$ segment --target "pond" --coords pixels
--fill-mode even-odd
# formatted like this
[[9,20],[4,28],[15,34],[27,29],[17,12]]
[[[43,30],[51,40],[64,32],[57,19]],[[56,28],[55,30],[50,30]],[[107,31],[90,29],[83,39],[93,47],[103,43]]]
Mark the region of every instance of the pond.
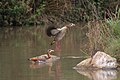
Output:
[[[75,29],[70,29],[66,35],[60,43],[60,44],[59,48],[54,45],[52,46],[50,46],[50,42],[54,39],[47,36],[46,36],[45,32],[45,28],[38,27],[34,28],[32,27],[28,27],[30,28],[15,28],[17,29],[9,28],[1,28],[0,31],[0,80],[91,80],[89,79],[96,80],[120,80],[120,71],[118,70],[102,70],[96,71],[92,70],[90,71],[84,70],[86,71],[72,69],[74,68],[73,67],[81,61],[83,60],[86,55],[83,52],[87,45],[88,44],[86,39],[87,39],[84,34],[85,32],[79,28]],[[28,61],[28,58],[35,56],[41,55],[45,53],[48,49],[54,49],[57,51],[53,53],[53,55],[60,56],[60,60],[55,61],[54,63],[40,64],[33,64]]]

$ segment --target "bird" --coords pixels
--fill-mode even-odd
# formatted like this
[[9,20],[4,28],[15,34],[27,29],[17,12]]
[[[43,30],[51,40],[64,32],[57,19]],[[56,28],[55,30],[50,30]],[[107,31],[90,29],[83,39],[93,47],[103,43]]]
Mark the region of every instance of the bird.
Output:
[[47,54],[43,54],[43,55],[30,58],[27,60],[34,62],[34,63],[39,62],[46,62],[46,60],[51,59],[49,58],[54,57],[50,54],[55,51],[51,49],[48,49]]
[[50,27],[47,28],[46,31],[47,36],[52,37],[54,37],[54,39],[51,43],[50,45],[53,45],[54,43],[59,41],[65,36],[67,29],[72,27],[76,25],[72,23],[71,23],[67,25],[66,25],[61,28],[55,28],[54,26]]

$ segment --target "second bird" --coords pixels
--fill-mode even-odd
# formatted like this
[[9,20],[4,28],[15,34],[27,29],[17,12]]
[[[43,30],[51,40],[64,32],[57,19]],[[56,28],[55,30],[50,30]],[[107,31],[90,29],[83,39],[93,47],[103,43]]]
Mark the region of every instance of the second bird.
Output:
[[71,23],[67,25],[66,25],[61,28],[49,27],[47,28],[46,32],[49,37],[54,37],[54,39],[51,43],[52,46],[55,42],[56,42],[60,41],[65,35],[67,29],[71,27],[75,26],[75,24]]

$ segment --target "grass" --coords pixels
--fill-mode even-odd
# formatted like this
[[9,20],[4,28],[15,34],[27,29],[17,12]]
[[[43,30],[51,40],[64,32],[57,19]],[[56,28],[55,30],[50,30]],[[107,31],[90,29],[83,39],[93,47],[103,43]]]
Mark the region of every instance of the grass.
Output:
[[111,55],[115,57],[119,57],[120,55],[119,56],[120,50],[120,38],[110,38],[108,41],[107,46],[106,44],[105,52],[107,52]]
[[104,21],[98,21],[90,22],[87,24],[88,30],[87,36],[89,41],[89,50],[91,56],[96,50],[98,50],[103,51],[111,55],[112,56],[119,58],[120,54],[119,55],[120,51],[120,21],[119,19],[115,19],[111,18],[112,19],[108,19]]

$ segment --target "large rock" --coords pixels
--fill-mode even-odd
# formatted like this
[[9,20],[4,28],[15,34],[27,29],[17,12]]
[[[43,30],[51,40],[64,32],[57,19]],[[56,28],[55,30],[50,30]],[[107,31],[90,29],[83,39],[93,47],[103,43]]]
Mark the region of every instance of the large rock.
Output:
[[91,58],[89,58],[84,60],[78,64],[77,64],[76,68],[116,68],[117,66],[117,60],[109,55],[103,52],[99,51]]

